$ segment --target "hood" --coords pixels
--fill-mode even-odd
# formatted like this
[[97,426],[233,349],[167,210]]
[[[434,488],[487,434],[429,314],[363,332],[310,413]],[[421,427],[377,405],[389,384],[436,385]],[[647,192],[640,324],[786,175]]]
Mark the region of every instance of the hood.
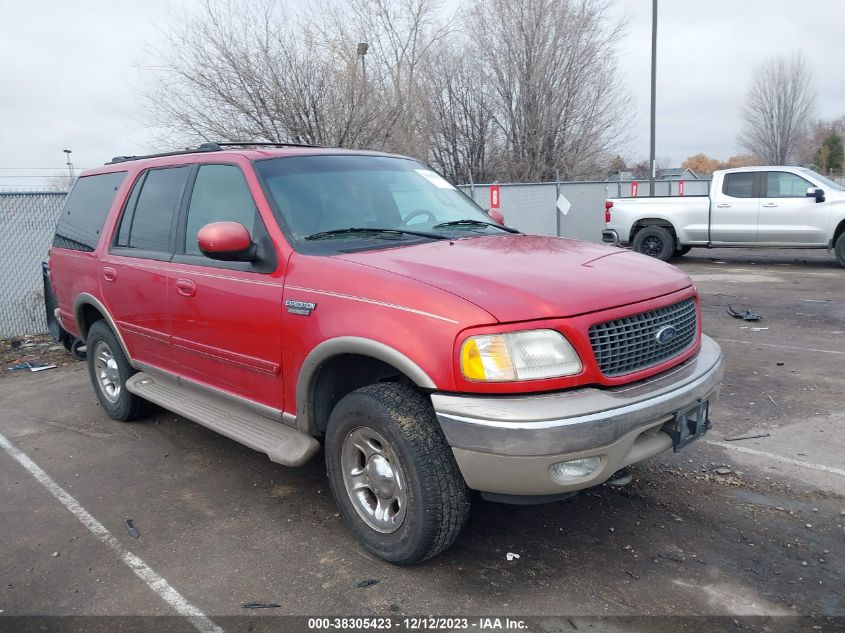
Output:
[[505,235],[446,240],[405,247],[340,255],[335,257],[402,275],[457,295],[481,307],[501,322],[571,316],[624,305],[657,297],[689,287],[692,282],[686,274],[677,268],[655,259],[617,248],[560,238],[523,235]]

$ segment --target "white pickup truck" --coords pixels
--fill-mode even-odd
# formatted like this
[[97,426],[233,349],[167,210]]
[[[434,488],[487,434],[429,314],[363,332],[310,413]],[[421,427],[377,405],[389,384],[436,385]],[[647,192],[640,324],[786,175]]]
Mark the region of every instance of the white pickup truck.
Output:
[[760,247],[833,249],[838,263],[845,268],[845,187],[807,168],[782,166],[762,166],[715,171],[708,196],[616,198],[606,200],[605,218],[606,228],[601,236],[604,242],[624,246],[632,246],[635,251],[664,260],[684,254],[694,247]]

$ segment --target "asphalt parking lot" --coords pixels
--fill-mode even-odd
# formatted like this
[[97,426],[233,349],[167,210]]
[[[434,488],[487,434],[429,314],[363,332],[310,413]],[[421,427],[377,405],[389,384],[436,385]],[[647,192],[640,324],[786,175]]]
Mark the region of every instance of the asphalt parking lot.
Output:
[[[20,615],[176,615],[171,604],[160,597],[165,584],[208,619],[245,614],[244,603],[261,602],[280,605],[261,613],[304,615],[476,615],[551,616],[547,630],[600,630],[590,616],[733,616],[734,626],[777,626],[778,616],[806,615],[808,630],[838,630],[845,615],[845,528],[845,273],[827,252],[696,250],[676,262],[693,277],[702,295],[704,330],[722,344],[728,364],[712,432],[679,454],[668,453],[634,469],[634,483],[618,490],[603,486],[559,504],[516,508],[476,500],[471,520],[452,550],[416,568],[399,568],[373,559],[358,545],[337,514],[319,458],[300,470],[271,464],[265,456],[161,410],[143,422],[122,425],[99,411],[83,363],[34,374],[16,372],[0,379],[0,432],[105,529],[113,543],[87,526],[6,450],[0,452],[0,617]],[[763,321],[746,322],[730,318],[727,307],[758,312]],[[127,562],[127,551],[156,574],[146,578]],[[655,630],[656,622],[635,620],[625,630]],[[131,517],[141,536],[133,539],[123,523]],[[725,441],[746,434],[766,437]]]

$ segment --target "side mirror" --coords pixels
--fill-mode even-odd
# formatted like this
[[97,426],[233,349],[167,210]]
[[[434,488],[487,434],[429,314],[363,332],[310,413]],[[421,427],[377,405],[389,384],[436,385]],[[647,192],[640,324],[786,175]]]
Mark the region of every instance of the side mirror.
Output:
[[499,224],[504,225],[505,221],[504,215],[500,211],[496,209],[489,209],[487,213],[490,218],[495,222]]
[[223,261],[239,261],[250,262],[256,259],[257,248],[250,235],[249,231],[240,223],[228,221],[221,221],[208,224],[202,227],[197,234],[197,241],[200,251],[208,258]]
[[814,188],[812,187],[807,189],[806,193],[806,197],[814,197],[817,203],[824,202],[825,200],[825,193],[823,189],[819,188]]

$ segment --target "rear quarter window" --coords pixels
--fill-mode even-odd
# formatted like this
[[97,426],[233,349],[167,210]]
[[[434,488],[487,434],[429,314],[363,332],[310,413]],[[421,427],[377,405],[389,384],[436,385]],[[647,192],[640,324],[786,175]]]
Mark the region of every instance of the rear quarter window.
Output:
[[105,222],[118,190],[128,172],[122,171],[82,177],[78,179],[65,202],[59,220],[52,246],[59,248],[91,252],[95,249]]

